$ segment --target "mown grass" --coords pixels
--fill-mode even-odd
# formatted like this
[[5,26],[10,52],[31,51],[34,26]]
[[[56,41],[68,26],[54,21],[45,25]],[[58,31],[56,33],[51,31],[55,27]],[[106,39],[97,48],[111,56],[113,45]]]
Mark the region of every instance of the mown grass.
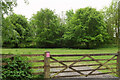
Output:
[[106,48],[92,49],[75,49],[61,48],[52,48],[54,49],[50,48],[45,48],[47,49],[43,48],[42,49],[40,48],[3,48],[2,50],[2,54],[42,54],[46,51],[50,51],[51,54],[88,54],[103,53],[116,53],[118,50],[118,48],[116,47],[112,48]]
[[[2,54],[42,54],[46,51],[50,51],[50,54],[95,54],[99,53],[97,54],[102,53],[100,54],[105,53],[117,53],[118,49],[119,48],[116,47],[112,48],[107,48],[91,49],[75,49],[59,48],[53,48],[55,49],[49,48],[46,49],[42,48],[43,49],[39,48],[19,48],[7,49],[3,48],[2,50]],[[54,57],[58,60],[69,60],[67,59],[72,60],[78,60],[82,57],[77,56],[79,57]],[[43,57],[39,57],[40,56],[36,57],[28,57],[30,61],[31,60],[41,60],[45,58]],[[94,57],[92,58],[99,59],[109,59],[113,56],[103,56],[99,57]],[[95,64],[98,62],[92,61],[94,62],[87,61],[89,62],[81,62],[79,63],[79,62],[75,64],[89,64],[93,63],[91,64]],[[32,66],[42,66],[45,64],[43,63],[36,62],[32,63]],[[34,69],[33,72],[42,72],[45,70],[41,69]],[[53,66],[60,65],[62,64],[56,63],[52,63],[51,65]],[[98,71],[105,72],[109,72],[109,70],[100,70]],[[89,60],[91,59],[87,57],[83,60]],[[116,65],[111,65],[108,67],[116,67]],[[116,63],[115,59],[114,61],[108,62],[111,63]],[[65,64],[69,65],[72,63],[66,63]],[[106,61],[100,61],[103,63]],[[94,67],[92,68],[97,68],[98,66]],[[105,67],[100,67],[103,68]],[[115,75],[114,73],[113,75]]]

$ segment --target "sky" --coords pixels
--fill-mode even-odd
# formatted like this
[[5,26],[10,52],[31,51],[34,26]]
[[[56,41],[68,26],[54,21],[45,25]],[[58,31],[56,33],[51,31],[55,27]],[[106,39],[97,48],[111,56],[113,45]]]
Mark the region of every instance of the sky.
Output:
[[84,8],[89,6],[93,8],[97,8],[95,9],[99,10],[106,6],[108,7],[112,1],[113,0],[28,0],[29,2],[28,6],[25,2],[24,4],[24,0],[17,0],[18,5],[16,5],[18,6],[14,8],[14,12],[17,14],[21,14],[25,16],[26,18],[30,19],[32,16],[32,14],[36,14],[37,11],[40,11],[41,8],[48,8],[52,10],[55,10],[55,13],[59,15],[61,15],[62,11],[64,13],[68,10],[73,9],[74,11],[80,8]]

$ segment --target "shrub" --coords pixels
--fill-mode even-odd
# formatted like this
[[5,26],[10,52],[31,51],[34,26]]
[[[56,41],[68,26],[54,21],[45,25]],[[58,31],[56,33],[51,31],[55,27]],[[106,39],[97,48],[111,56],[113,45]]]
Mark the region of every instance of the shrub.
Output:
[[39,76],[38,74],[38,78],[43,79],[44,78],[44,74],[40,74]]
[[7,78],[7,80],[10,79],[10,80],[13,79],[13,80],[15,79],[19,80],[18,79],[22,80],[20,79],[24,80],[25,79],[26,80],[27,78],[27,80],[31,78],[32,78],[31,70],[28,68],[32,65],[26,61],[28,60],[26,56],[25,58],[18,56],[17,56],[10,58],[6,58],[1,61],[9,64],[7,65],[2,66],[2,78],[6,80]]

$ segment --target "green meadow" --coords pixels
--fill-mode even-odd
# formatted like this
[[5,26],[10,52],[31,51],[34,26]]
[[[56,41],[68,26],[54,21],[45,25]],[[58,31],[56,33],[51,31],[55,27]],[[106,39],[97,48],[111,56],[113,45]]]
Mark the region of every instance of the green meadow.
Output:
[[113,48],[105,48],[91,49],[75,49],[61,48],[3,48],[2,50],[2,54],[42,54],[46,51],[50,51],[51,54],[89,54],[104,53],[117,53],[118,49],[119,48],[115,47]]

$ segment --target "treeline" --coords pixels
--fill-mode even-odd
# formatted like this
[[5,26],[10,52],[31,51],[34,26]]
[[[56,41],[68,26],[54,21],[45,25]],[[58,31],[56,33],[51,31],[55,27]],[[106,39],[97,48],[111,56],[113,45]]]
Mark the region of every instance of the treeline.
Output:
[[[115,23],[111,23],[111,28],[110,27],[111,15],[107,15],[107,19],[105,12],[108,12],[109,7],[102,10],[104,11],[98,11],[94,8],[87,7],[85,8],[81,8],[75,11],[75,12],[72,10],[66,11],[66,15],[65,19],[60,18],[59,16],[55,14],[55,12],[49,9],[42,9],[35,14],[34,13],[29,22],[25,16],[16,14],[14,13],[10,15],[5,18],[3,16],[2,29],[2,35],[3,47],[12,48],[30,47],[45,48],[61,48],[59,47],[66,48],[95,48],[105,44],[112,43],[114,42],[114,35],[117,27],[112,25],[115,25]],[[114,31],[112,33],[110,30],[110,29]],[[115,37],[116,39],[117,37],[117,36]],[[115,31],[114,29],[115,27]]]

